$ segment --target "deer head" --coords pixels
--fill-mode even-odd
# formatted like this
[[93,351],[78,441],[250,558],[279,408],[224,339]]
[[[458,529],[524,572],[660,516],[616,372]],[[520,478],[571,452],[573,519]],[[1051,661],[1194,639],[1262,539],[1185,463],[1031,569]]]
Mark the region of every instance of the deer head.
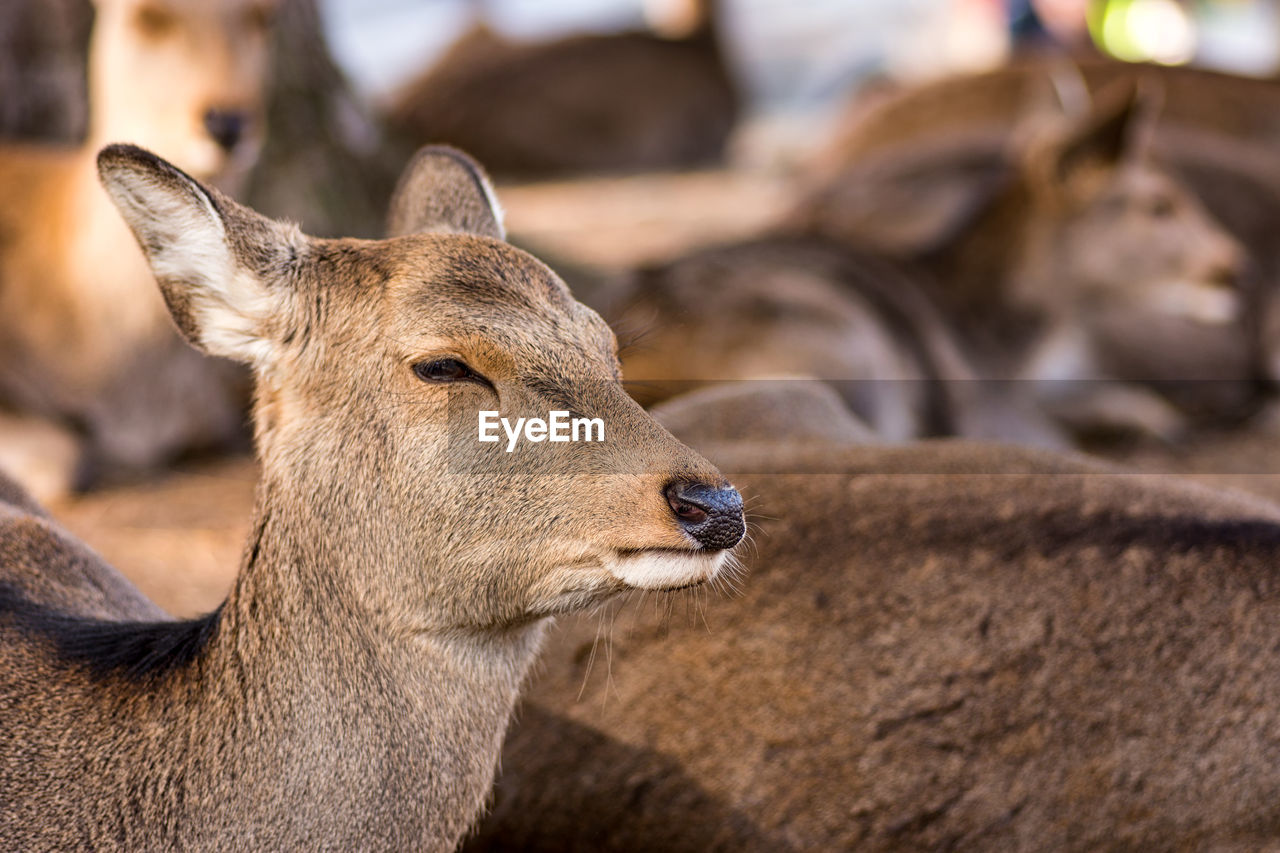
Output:
[[204,180],[230,172],[235,178],[255,161],[264,129],[264,93],[268,72],[269,37],[277,0],[95,0],[96,15],[90,60],[90,136],[95,145],[124,138],[152,147]]
[[[325,582],[353,592],[373,617],[405,630],[490,627],[523,622],[578,606],[629,588],[666,589],[701,583],[721,570],[744,531],[740,497],[711,465],[663,431],[622,389],[613,333],[597,315],[573,299],[560,279],[539,261],[504,242],[501,218],[485,176],[468,157],[450,149],[430,148],[420,154],[398,189],[390,221],[398,235],[383,241],[317,240],[241,206],[153,155],[132,146],[110,146],[99,157],[102,180],[143,247],[179,330],[196,348],[252,364],[257,376],[256,427],[270,512],[286,515],[298,552],[324,554]],[[514,449],[478,440],[478,413],[488,409],[514,421],[562,410],[604,421],[604,442],[526,444]]]
[[1241,307],[1240,287],[1247,260],[1242,246],[1208,213],[1187,187],[1153,161],[1148,151],[1161,97],[1157,89],[1124,84],[1100,93],[1092,110],[1030,141],[1020,163],[1030,197],[1029,240],[1023,259],[1024,296],[1034,290],[1036,299],[1067,300],[1093,316],[1113,311],[1179,318],[1211,326],[1235,322]]

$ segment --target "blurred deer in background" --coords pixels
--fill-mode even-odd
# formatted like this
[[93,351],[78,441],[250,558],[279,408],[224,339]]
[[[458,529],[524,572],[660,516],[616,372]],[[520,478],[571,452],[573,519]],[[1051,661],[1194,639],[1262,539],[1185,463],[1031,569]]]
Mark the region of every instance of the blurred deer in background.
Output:
[[[1038,126],[1013,143],[1013,153],[971,134],[946,153],[944,143],[906,141],[878,160],[852,161],[809,195],[790,224],[911,259],[931,274],[931,296],[956,330],[981,376],[1029,381],[1033,397],[1072,428],[1082,432],[1120,430],[1171,438],[1187,427],[1186,415],[1209,411],[1214,417],[1241,409],[1252,396],[1256,354],[1248,327],[1250,256],[1239,240],[1212,217],[1189,186],[1151,155],[1158,95],[1123,84],[1100,94],[1086,113]],[[1185,410],[1141,384],[1153,381]]]
[[716,0],[652,0],[647,5],[656,30],[569,37],[553,41],[526,43],[508,41],[481,24],[459,40],[431,69],[403,89],[391,111],[391,123],[417,142],[448,142],[474,154],[496,174],[521,176],[691,167],[720,161],[739,112],[739,96],[724,57],[717,31]]
[[[840,387],[854,412],[890,441],[945,433],[1060,447],[1068,441],[1063,429],[1087,436],[1136,433],[1170,440],[1185,432],[1188,417],[1143,380],[1181,380],[1181,403],[1198,398],[1204,408],[1226,409],[1222,396],[1249,393],[1251,355],[1246,332],[1248,255],[1237,240],[1210,216],[1188,188],[1149,157],[1154,98],[1123,86],[1105,92],[1085,115],[1040,126],[1017,146],[1012,168],[1003,147],[984,149],[968,139],[935,141],[887,155],[899,169],[883,177],[856,164],[818,188],[776,234],[699,252],[635,273],[613,292],[605,315],[642,335],[627,355],[629,377],[646,403],[667,396],[682,383],[808,375]],[[910,197],[918,185],[932,206]],[[953,158],[939,167],[935,154]],[[948,167],[951,181],[936,179]]]
[[[238,186],[255,159],[263,138],[263,101],[274,0],[98,0],[89,59],[89,138],[79,147],[11,146],[0,149],[0,410],[9,412],[0,428],[16,440],[2,441],[0,463],[44,497],[59,494],[96,472],[152,467],[187,449],[222,445],[243,432],[245,382],[239,370],[195,354],[178,343],[142,255],[96,180],[94,153],[104,142],[133,141],[152,147],[196,176],[226,188]],[[22,436],[74,435],[60,446],[73,449],[56,463],[24,455]]]
[[767,391],[768,380],[820,380],[839,393],[849,410],[881,440],[896,441],[943,435],[1006,440],[1051,447],[1066,447],[1069,439],[1033,408],[983,382],[969,364],[947,322],[930,301],[922,274],[907,264],[820,235],[775,234],[695,251],[663,264],[641,267],[603,288],[601,311],[629,340],[623,355],[629,390],[646,406],[707,382],[749,381]]

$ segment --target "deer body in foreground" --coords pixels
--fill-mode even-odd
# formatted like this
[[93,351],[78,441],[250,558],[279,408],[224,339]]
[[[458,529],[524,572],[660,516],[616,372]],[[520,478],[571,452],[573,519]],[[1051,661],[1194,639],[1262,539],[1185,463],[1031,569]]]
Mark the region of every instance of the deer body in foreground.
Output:
[[[0,769],[0,840],[16,848],[451,849],[477,813],[489,790],[503,731],[547,618],[627,590],[684,587],[715,577],[743,532],[740,498],[708,463],[675,440],[628,398],[618,383],[614,335],[545,266],[506,244],[486,180],[470,160],[448,149],[425,150],[405,178],[390,220],[399,237],[385,241],[319,240],[253,213],[140,149],[115,145],[100,156],[103,181],[143,246],[178,327],[193,345],[250,363],[257,376],[256,428],[262,466],[253,530],[234,589],[217,612],[188,622],[172,621],[15,491],[0,494]],[[522,448],[516,454],[476,440],[476,410],[492,407],[513,418],[561,407],[606,420],[607,442]]]
[[[130,0],[98,0],[89,55],[89,133],[82,146],[13,145],[0,148],[0,408],[38,417],[81,435],[88,463],[105,468],[146,468],[187,449],[222,444],[241,432],[245,406],[243,377],[227,365],[200,358],[175,337],[144,259],[97,181],[95,154],[107,142],[126,140],[149,146],[201,179],[234,185],[255,160],[262,136],[263,91],[267,74],[267,36],[274,0],[188,0],[160,5]],[[32,483],[50,495],[67,490],[79,460],[71,459],[60,482]],[[9,465],[19,475],[26,467],[19,459]]]
[[763,443],[707,446],[708,455],[733,477],[762,520],[749,583],[738,598],[694,608],[628,605],[612,616],[570,619],[552,635],[505,749],[492,812],[467,850],[647,851],[1272,849],[1280,838],[1280,512],[1268,502],[1046,453],[950,442],[898,448]]

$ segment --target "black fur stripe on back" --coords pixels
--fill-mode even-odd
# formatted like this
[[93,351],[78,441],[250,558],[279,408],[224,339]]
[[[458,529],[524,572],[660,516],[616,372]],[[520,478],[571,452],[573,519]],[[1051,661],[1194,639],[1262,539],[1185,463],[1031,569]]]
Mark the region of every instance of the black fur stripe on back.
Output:
[[122,677],[136,681],[152,680],[192,665],[218,630],[220,609],[198,618],[187,620],[140,622],[98,620],[68,615],[31,601],[12,585],[0,583],[0,623],[7,622],[22,632],[42,638],[52,645],[62,661],[84,667],[96,678]]

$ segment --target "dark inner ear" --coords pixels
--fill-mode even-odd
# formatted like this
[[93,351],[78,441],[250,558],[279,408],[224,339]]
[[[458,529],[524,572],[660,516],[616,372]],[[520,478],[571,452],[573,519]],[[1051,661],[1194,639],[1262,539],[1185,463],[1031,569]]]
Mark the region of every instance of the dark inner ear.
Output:
[[419,150],[401,176],[390,205],[387,227],[388,237],[431,231],[453,231],[505,239],[500,212],[487,177],[482,169],[472,158],[460,151],[444,146],[428,146]]
[[1085,167],[1116,168],[1127,160],[1144,155],[1149,127],[1155,118],[1158,96],[1150,87],[1138,85],[1130,81],[1122,81],[1096,95],[1094,108],[1080,127],[1070,134],[1059,149],[1055,172],[1056,179],[1065,180]]

